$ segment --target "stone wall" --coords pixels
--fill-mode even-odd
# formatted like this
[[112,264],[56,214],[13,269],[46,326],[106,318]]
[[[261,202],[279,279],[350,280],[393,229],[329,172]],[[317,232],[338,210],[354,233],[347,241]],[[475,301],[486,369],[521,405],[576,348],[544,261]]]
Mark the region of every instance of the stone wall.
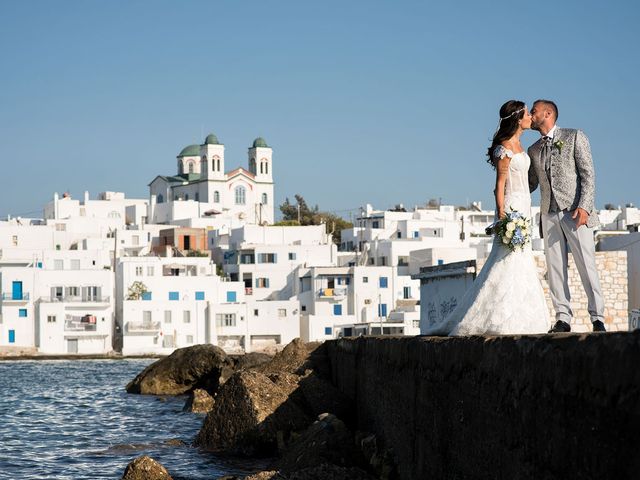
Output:
[[[596,262],[605,301],[605,318],[606,328],[610,331],[627,331],[629,314],[628,303],[628,289],[627,256],[626,251],[608,251],[606,252],[596,252]],[[571,294],[571,302],[574,315],[572,323],[572,330],[576,332],[588,332],[592,330],[587,305],[587,298],[574,262],[573,255],[569,253],[569,283]],[[546,261],[543,252],[534,252],[535,259],[541,283],[542,283],[550,313],[550,318],[555,320],[555,312],[551,301],[546,274]],[[479,260],[477,263],[478,273],[484,264],[484,260]]]
[[356,402],[359,430],[375,433],[381,447],[392,449],[401,480],[418,479],[617,479],[639,478],[640,462],[640,332],[626,333],[437,338],[431,337],[395,338],[365,337],[327,342],[334,384]]

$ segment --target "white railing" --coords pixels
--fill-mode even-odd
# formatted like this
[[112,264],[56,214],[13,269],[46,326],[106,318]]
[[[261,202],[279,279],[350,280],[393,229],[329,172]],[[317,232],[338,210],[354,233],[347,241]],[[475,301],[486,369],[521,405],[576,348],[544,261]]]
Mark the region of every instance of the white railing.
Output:
[[159,321],[154,322],[150,321],[129,321],[126,325],[127,332],[132,333],[146,333],[159,331],[161,326],[161,322]]

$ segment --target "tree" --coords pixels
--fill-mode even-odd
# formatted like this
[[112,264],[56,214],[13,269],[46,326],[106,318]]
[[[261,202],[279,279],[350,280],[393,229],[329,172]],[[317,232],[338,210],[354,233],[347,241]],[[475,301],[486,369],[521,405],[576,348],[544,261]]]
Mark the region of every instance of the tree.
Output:
[[341,233],[343,229],[353,227],[352,223],[333,213],[320,211],[318,206],[311,208],[308,206],[301,194],[295,194],[296,204],[292,204],[287,197],[284,203],[279,207],[283,216],[282,220],[275,225],[286,226],[293,226],[300,225],[304,226],[325,224],[327,233],[333,234],[333,239],[334,243],[340,244],[341,240]]

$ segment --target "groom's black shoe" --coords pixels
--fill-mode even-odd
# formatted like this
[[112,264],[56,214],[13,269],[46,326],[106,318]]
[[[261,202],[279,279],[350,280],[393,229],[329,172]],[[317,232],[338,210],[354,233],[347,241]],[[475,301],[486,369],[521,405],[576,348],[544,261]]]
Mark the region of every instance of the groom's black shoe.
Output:
[[548,333],[558,333],[569,332],[571,331],[571,327],[568,323],[561,320],[558,320],[554,325],[549,331]]
[[602,321],[598,320],[592,322],[593,330],[593,332],[606,332],[606,329]]

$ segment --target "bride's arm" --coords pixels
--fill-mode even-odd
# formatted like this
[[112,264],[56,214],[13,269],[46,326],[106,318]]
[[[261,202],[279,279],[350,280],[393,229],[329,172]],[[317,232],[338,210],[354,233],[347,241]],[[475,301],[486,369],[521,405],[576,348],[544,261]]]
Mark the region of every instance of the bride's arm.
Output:
[[506,182],[508,174],[509,166],[511,159],[506,154],[496,162],[496,184],[494,192],[496,203],[496,209],[498,216],[498,220],[505,216],[505,207],[504,203]]

